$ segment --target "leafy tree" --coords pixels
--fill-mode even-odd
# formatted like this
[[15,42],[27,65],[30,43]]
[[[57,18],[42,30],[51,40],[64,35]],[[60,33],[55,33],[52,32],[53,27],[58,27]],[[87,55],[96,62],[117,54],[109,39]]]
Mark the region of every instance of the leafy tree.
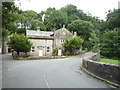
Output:
[[94,26],[89,22],[82,20],[76,20],[74,21],[68,25],[69,30],[71,31],[78,32],[76,33],[85,39],[88,40],[89,35],[90,37],[90,32],[92,31]]
[[82,44],[84,40],[79,36],[75,36],[69,39],[65,39],[64,44],[63,42],[63,46],[65,50],[65,51],[70,53],[75,54],[77,50],[78,51],[82,46]]
[[19,52],[24,52],[25,53],[30,51],[31,49],[32,44],[25,35],[21,34],[23,35],[19,35],[15,33],[13,34],[12,34],[10,38],[9,45],[13,50],[14,48],[14,52],[15,50],[19,56]]
[[106,21],[108,30],[109,29],[113,29],[119,27],[120,27],[120,9],[114,9],[113,11],[109,10],[107,16],[107,20]]
[[3,28],[2,29],[2,52],[4,55],[5,51],[5,44],[7,40],[8,34],[9,36],[9,31],[7,29]]
[[99,34],[100,36],[100,31],[98,30],[94,30],[90,33],[91,35],[89,39],[90,43],[92,46],[92,51],[95,52],[100,53],[100,39]]
[[101,49],[100,47],[101,51],[101,54],[107,57],[113,58],[114,57],[120,58],[119,56],[120,50],[120,28],[116,28],[112,30],[105,31],[101,37]]
[[68,29],[71,31],[77,32],[77,34],[81,36],[85,41],[83,45],[83,49],[88,48],[89,51],[91,48],[91,47],[89,40],[91,31],[94,29],[93,23],[92,25],[90,22],[82,20],[76,20],[74,21],[68,25]]
[[56,30],[62,27],[64,26],[62,25],[66,25],[67,19],[67,15],[64,13],[60,11],[55,9],[56,8],[49,8],[45,11],[44,18],[44,23],[46,27],[47,31],[54,30]]
[[18,17],[17,12],[18,14],[19,8],[15,6],[14,2],[2,2],[2,27],[5,29],[9,30],[11,33],[16,32],[17,26],[16,28],[15,21]]
[[[30,29],[32,25],[30,25],[34,23],[31,22],[35,20],[38,18],[38,15],[35,11],[31,10],[26,10],[28,11],[24,11],[20,12],[19,17],[19,19],[17,21],[17,25],[21,28],[28,29],[29,28]],[[34,26],[35,25],[33,25],[33,26]]]
[[67,14],[68,19],[68,23],[70,23],[74,21],[74,20],[78,20],[79,19],[83,20],[85,15],[82,10],[78,10],[76,6],[71,4],[70,4],[66,5],[66,6],[61,8],[60,10],[65,13]]
[[31,21],[31,29],[34,30],[36,30],[39,26],[41,31],[42,29],[43,31],[47,29],[46,28],[43,22],[38,20],[39,19],[35,19]]

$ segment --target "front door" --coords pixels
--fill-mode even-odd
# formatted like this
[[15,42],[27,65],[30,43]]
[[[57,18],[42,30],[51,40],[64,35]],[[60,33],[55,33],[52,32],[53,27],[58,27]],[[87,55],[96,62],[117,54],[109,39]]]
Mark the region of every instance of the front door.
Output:
[[40,49],[39,52],[39,56],[43,56],[43,50]]

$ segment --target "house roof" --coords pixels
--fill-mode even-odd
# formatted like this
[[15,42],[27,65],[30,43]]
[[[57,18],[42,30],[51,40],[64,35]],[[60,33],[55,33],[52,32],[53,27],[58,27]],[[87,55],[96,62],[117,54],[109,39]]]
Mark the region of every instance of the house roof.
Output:
[[63,27],[63,28],[56,30],[55,33],[60,32],[64,32],[64,31],[68,32],[72,35],[73,35],[70,31]]
[[49,36],[53,35],[53,32],[51,31],[40,31],[30,30],[26,30],[26,35],[29,36]]

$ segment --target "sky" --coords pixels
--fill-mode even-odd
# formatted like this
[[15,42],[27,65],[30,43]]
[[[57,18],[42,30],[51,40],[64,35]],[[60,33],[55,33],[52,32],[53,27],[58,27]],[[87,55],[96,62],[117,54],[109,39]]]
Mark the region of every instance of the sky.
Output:
[[68,4],[72,4],[76,6],[78,7],[76,8],[83,10],[83,12],[88,13],[88,12],[91,13],[92,16],[96,16],[100,18],[100,19],[104,19],[105,21],[106,16],[106,12],[109,10],[113,10],[114,8],[117,9],[118,7],[118,3],[120,0],[18,0],[20,1],[16,1],[16,4],[19,5],[18,3],[21,2],[20,10],[21,9],[25,11],[26,10],[33,10],[37,12],[38,13],[42,12],[40,11],[44,11],[48,8],[51,7],[55,7],[56,9],[60,9],[62,7],[66,6]]

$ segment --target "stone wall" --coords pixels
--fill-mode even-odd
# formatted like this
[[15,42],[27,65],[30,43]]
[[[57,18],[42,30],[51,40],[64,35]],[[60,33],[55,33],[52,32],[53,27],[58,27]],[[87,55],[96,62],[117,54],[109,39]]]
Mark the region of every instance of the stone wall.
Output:
[[[108,64],[95,61],[88,59],[83,59],[82,67],[84,68],[91,73],[99,77],[107,80],[114,83],[119,84],[120,84],[120,67],[117,65]],[[91,58],[92,60],[92,57]]]

